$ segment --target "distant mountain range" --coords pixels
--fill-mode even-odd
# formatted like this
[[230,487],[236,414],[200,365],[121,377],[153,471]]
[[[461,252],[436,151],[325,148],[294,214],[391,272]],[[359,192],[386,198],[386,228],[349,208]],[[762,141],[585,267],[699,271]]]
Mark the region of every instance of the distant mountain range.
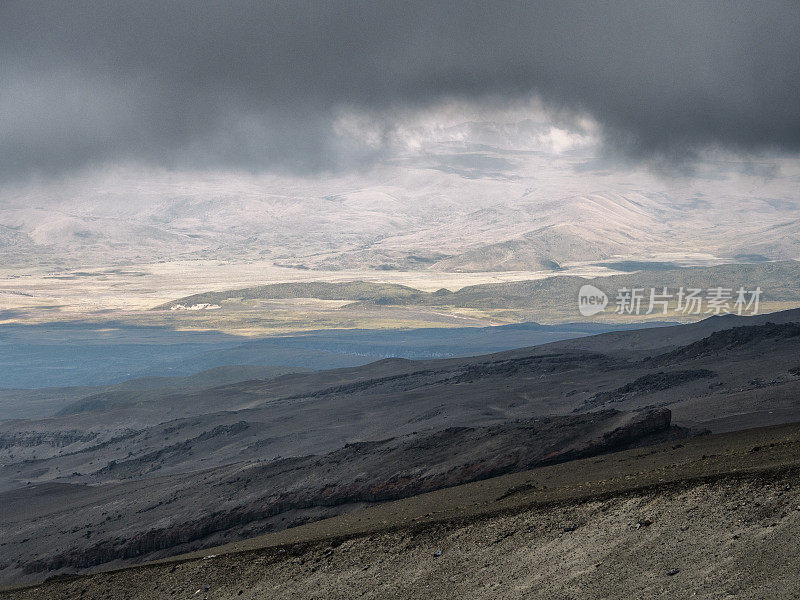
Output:
[[[84,266],[183,259],[270,260],[277,265],[316,269],[383,269],[463,271],[554,270],[565,266],[610,260],[678,260],[680,264],[696,264],[718,259],[792,259],[800,257],[800,204],[795,185],[780,176],[741,190],[733,180],[696,178],[678,182],[652,176],[643,180],[607,177],[600,168],[587,175],[580,162],[557,169],[540,157],[531,176],[500,176],[493,170],[434,169],[411,165],[367,174],[355,181],[324,177],[316,181],[282,179],[237,181],[234,193],[216,180],[139,181],[133,173],[110,177],[107,186],[55,185],[38,190],[36,198],[9,196],[0,205],[0,261],[7,265]],[[467,154],[474,163],[477,152],[442,154],[442,161],[457,161]],[[503,158],[502,149],[484,149],[480,156]],[[518,156],[519,165],[532,157]]]

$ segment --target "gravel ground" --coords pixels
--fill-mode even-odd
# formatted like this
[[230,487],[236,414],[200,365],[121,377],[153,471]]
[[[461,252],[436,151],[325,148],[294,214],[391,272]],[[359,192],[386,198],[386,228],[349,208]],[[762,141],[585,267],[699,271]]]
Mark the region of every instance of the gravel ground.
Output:
[[432,492],[203,551],[120,570],[52,578],[38,585],[0,591],[0,600],[83,599],[133,600],[173,598],[220,599],[483,598],[540,598],[549,600],[669,598],[800,598],[800,423],[701,437],[563,463]]
[[274,548],[143,567],[73,579],[51,581],[37,587],[0,594],[7,599],[76,598],[139,599],[171,598],[244,599],[289,598],[342,599],[359,598],[538,598],[548,599],[649,598],[800,598],[800,541],[800,482],[794,469],[781,473],[721,479],[711,483],[673,485],[664,490],[625,494],[606,499],[569,503],[506,515],[497,515],[462,524],[433,524],[418,528],[360,536],[339,544],[319,543],[281,550]]

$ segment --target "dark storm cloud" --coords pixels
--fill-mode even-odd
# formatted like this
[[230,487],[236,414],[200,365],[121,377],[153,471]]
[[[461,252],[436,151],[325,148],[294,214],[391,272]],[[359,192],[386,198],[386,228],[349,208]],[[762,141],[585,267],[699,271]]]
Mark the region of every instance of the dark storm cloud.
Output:
[[62,171],[101,161],[138,160],[169,166],[320,169],[369,158],[358,147],[348,147],[330,131],[334,113],[343,106],[377,109],[428,104],[449,96],[501,100],[536,93],[557,110],[590,112],[602,124],[607,140],[630,155],[677,158],[697,147],[720,146],[747,151],[770,150],[798,152],[800,145],[800,5],[795,2],[488,2],[374,1],[358,2],[137,0],[133,2],[7,0],[0,5],[0,169],[6,175]]

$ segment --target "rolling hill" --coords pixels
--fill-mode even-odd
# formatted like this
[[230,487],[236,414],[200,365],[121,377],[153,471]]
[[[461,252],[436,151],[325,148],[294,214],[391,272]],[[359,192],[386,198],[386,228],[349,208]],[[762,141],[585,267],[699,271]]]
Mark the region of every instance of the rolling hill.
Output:
[[577,315],[576,305],[578,290],[584,283],[590,283],[603,290],[613,299],[618,289],[626,288],[666,288],[674,294],[679,287],[706,290],[720,286],[736,290],[740,287],[750,290],[761,287],[762,301],[800,302],[800,261],[788,261],[728,264],[706,267],[643,270],[633,273],[590,278],[571,276],[555,276],[534,280],[467,286],[455,291],[441,289],[435,292],[425,292],[400,285],[365,282],[330,283],[326,282],[313,282],[290,284],[274,284],[234,290],[198,294],[178,299],[159,306],[153,310],[163,310],[179,305],[189,306],[204,303],[220,304],[231,301],[238,302],[256,299],[313,298],[399,306],[450,306],[463,308],[500,309],[538,309],[543,313],[550,308],[552,315],[567,314]]

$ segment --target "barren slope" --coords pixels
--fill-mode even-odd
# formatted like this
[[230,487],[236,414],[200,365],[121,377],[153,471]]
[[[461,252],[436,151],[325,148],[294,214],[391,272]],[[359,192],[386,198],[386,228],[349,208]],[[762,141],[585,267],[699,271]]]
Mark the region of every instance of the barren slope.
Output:
[[11,599],[66,598],[144,599],[170,597],[196,597],[221,599],[275,597],[310,598],[587,598],[663,597],[676,598],[795,598],[800,591],[796,570],[800,521],[800,488],[797,484],[800,426],[792,425],[707,437],[562,464],[414,497],[244,542],[154,564],[0,592],[0,597]]
[[[655,418],[655,429],[635,425],[652,414],[671,415],[676,426],[724,431],[800,420],[800,345],[796,310],[753,318],[719,317],[699,324],[615,333],[479,357],[433,361],[388,360],[361,367],[251,381],[102,406],[78,405],[79,411],[49,419],[0,423],[0,482],[9,511],[0,519],[0,530],[13,557],[2,562],[5,581],[42,576],[44,572],[143,560],[302,523],[377,502],[531,467],[555,456],[560,460],[613,449],[614,431],[628,422],[634,428],[626,443],[653,442],[646,436],[665,429],[664,419]],[[34,510],[20,522],[22,511]]]

